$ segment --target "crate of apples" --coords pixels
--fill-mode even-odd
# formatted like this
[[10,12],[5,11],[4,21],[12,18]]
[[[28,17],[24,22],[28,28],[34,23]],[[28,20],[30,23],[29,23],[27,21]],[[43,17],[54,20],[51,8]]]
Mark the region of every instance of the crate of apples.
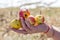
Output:
[[[19,17],[21,17],[25,20],[26,19],[31,23],[29,24],[36,26],[41,24],[44,23],[45,19],[44,20],[44,16],[40,15],[36,15],[35,17],[32,15],[30,15],[30,11],[27,9],[21,9],[19,12]],[[21,20],[19,19],[20,20],[15,19],[11,21],[10,24],[11,27],[17,29],[22,28]]]

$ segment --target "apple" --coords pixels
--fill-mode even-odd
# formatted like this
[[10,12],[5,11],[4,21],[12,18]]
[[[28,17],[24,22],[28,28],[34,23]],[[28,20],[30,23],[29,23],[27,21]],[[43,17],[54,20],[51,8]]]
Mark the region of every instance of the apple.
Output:
[[24,19],[28,17],[30,14],[29,10],[27,9],[21,9],[19,12],[19,17],[23,17]]
[[14,21],[13,19],[10,23],[11,28],[13,28],[18,29],[22,27],[21,20],[14,19]]
[[45,21],[44,16],[40,15],[37,15],[35,16],[36,24],[34,25],[38,25],[44,23],[44,19]]
[[27,18],[29,22],[33,25],[34,25],[36,21],[35,20],[34,16],[31,15]]

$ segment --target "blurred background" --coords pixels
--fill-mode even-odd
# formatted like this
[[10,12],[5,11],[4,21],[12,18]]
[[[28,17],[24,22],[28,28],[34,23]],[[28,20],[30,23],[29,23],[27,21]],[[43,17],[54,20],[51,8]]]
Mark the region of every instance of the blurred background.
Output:
[[8,29],[10,21],[16,18],[18,18],[18,14],[20,9],[25,8],[29,9],[31,14],[35,16],[36,15],[40,15],[41,14],[45,16],[45,20],[49,25],[53,25],[59,28],[60,26],[60,0],[0,0],[0,40],[54,40],[51,38],[49,38],[45,35],[41,35],[40,33],[34,34],[30,34],[26,35],[17,33]]

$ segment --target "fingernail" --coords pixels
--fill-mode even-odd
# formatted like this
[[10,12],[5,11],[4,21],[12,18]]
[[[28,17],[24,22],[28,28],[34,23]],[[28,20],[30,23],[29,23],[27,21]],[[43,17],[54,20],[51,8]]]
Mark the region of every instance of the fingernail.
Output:
[[27,20],[28,19],[25,19],[25,23]]
[[27,18],[24,19],[27,20]]
[[22,18],[21,16],[20,18]]
[[22,17],[19,18],[22,19]]

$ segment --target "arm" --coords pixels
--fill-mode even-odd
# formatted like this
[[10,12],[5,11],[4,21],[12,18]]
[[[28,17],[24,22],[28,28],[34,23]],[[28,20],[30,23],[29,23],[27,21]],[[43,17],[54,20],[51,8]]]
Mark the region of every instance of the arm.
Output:
[[[60,40],[60,31],[58,30],[57,29],[57,28],[53,26],[49,26],[48,24],[44,23],[37,26],[36,27],[31,25],[28,20],[26,20],[24,21],[22,17],[21,19],[22,25],[22,29],[24,30],[20,30],[10,29],[18,33],[27,34],[39,33],[43,32],[47,34],[46,35],[49,37],[51,37],[55,40]],[[49,27],[49,31],[48,29]]]
[[55,40],[60,40],[60,30],[53,26],[51,27],[50,27],[49,31],[46,33],[48,37],[51,37]]

